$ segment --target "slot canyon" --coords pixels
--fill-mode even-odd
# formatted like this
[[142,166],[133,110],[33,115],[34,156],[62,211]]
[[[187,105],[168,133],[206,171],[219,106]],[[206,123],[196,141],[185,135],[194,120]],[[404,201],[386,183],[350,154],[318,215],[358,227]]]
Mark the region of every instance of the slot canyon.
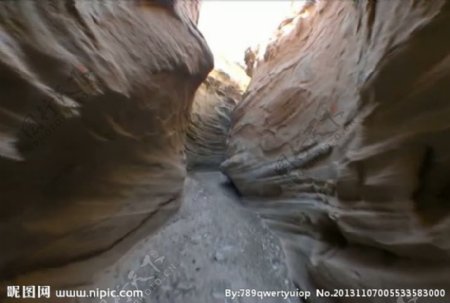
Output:
[[[219,0],[5,0],[0,3],[0,302],[167,303],[283,303],[444,303],[450,301],[450,0],[306,0],[290,5],[290,14],[278,20],[265,43],[242,50],[231,47],[241,57],[241,63],[217,55],[206,32],[238,40],[238,30],[232,30],[232,14],[220,24],[221,34],[201,23],[207,7],[217,7]],[[137,296],[120,297],[112,293],[122,291],[136,291]],[[253,14],[249,10],[247,26],[251,25]],[[254,1],[255,16],[261,2]]]

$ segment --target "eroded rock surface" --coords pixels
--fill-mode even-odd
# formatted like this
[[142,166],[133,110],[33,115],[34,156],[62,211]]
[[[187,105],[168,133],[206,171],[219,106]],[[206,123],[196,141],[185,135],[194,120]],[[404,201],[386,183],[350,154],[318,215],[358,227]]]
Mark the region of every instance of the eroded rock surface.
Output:
[[[262,61],[258,63],[246,96],[234,111],[226,161],[222,165],[241,193],[248,197],[248,205],[255,208],[281,234],[290,263],[291,274],[300,287],[307,289],[320,288],[440,288],[450,290],[450,180],[449,136],[450,118],[450,39],[450,1],[319,1],[281,27],[277,41],[268,47]],[[335,298],[316,302],[362,302],[360,298]],[[371,302],[394,302],[396,298],[370,298]],[[442,302],[439,298],[427,298],[425,302]]]
[[241,98],[244,88],[238,78],[231,78],[229,74],[218,69],[211,72],[204,83],[200,86],[195,95],[188,128],[186,144],[187,164],[189,169],[200,169],[217,170],[225,158],[226,141],[231,121],[231,113]]
[[1,1],[0,6],[0,132],[1,136],[0,155],[0,218],[0,237],[3,249],[0,253],[0,279],[16,285],[32,284],[65,286],[90,284],[95,273],[120,256],[142,237],[151,234],[178,206],[186,170],[183,156],[185,132],[193,95],[212,67],[212,57],[194,22],[198,17],[197,1]]

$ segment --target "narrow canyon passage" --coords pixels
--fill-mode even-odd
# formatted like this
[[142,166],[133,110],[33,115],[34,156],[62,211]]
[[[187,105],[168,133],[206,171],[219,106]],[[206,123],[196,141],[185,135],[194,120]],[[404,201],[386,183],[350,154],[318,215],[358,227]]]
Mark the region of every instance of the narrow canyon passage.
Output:
[[0,1],[0,246],[0,302],[127,303],[448,303],[450,294],[450,0],[379,0],[206,1],[192,0],[50,0]]
[[[178,303],[217,302],[235,302],[248,303],[259,302],[276,303],[280,302],[280,298],[259,298],[255,296],[244,298],[232,298],[226,295],[226,289],[235,291],[241,289],[292,291],[296,290],[288,276],[284,255],[278,239],[268,229],[255,214],[242,206],[239,198],[230,186],[226,177],[218,171],[204,171],[191,173],[185,181],[184,198],[180,211],[165,224],[154,237],[148,238],[123,257],[118,267],[113,267],[97,286],[103,289],[111,288],[140,289],[148,294],[143,302]],[[282,302],[293,303],[300,302],[298,298],[288,298]],[[150,257],[155,257],[154,267],[148,262]]]

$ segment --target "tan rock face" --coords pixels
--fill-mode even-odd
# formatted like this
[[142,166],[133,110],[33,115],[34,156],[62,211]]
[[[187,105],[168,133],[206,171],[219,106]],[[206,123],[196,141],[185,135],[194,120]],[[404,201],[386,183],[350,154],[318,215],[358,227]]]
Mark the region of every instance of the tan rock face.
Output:
[[187,120],[194,92],[212,68],[212,57],[206,44],[190,18],[197,18],[197,4],[177,1],[76,1],[5,1],[0,4],[0,179],[0,236],[3,248],[0,253],[0,279],[13,279],[20,284],[38,280],[40,284],[78,285],[90,282],[95,271],[103,268],[141,238],[152,233],[178,206],[185,173],[184,142]]
[[[242,194],[249,197],[249,205],[257,209],[282,236],[291,265],[291,273],[301,288],[442,288],[450,290],[450,190],[450,146],[449,142],[450,112],[450,1],[320,1],[280,30],[278,40],[267,48],[263,63],[259,61],[246,96],[233,113],[232,126],[224,168]],[[340,302],[360,302],[360,298],[333,299]],[[388,302],[388,298],[372,298],[371,302]],[[443,299],[429,299],[425,302],[439,302]]]
[[220,70],[214,70],[209,75],[204,83],[199,87],[194,98],[187,134],[186,147],[187,163],[188,169],[200,169],[217,170],[225,158],[226,143],[227,135],[229,131],[231,120],[231,113],[242,96],[242,91],[237,81],[232,79],[228,74]]

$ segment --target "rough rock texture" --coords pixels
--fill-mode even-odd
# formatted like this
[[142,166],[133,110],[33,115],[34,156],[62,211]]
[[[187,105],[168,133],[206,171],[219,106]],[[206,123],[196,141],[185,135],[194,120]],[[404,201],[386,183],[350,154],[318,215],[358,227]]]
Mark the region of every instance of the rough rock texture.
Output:
[[[249,197],[249,205],[257,209],[281,234],[290,263],[291,274],[301,288],[443,288],[450,292],[450,156],[450,102],[450,1],[319,1],[283,28],[277,42],[268,47],[263,62],[259,61],[246,96],[234,111],[226,161],[223,167],[241,193]],[[316,302],[395,302],[395,298],[374,298],[363,301],[359,298],[336,298],[328,300],[321,299]],[[424,302],[442,302],[442,299],[427,298]]]
[[150,235],[178,206],[186,170],[183,156],[186,125],[194,93],[212,67],[212,57],[207,46],[190,18],[198,18],[197,2],[163,1],[71,1],[1,1],[0,6],[0,179],[0,237],[3,248],[0,253],[0,279],[13,281],[15,285],[31,284],[64,286],[90,284],[94,274],[128,249],[144,235]]
[[189,169],[210,169],[217,170],[225,158],[226,140],[230,125],[231,113],[234,108],[241,98],[242,90],[238,83],[234,80],[226,73],[220,70],[214,70],[201,85],[194,98],[187,135],[186,145],[187,165]]

